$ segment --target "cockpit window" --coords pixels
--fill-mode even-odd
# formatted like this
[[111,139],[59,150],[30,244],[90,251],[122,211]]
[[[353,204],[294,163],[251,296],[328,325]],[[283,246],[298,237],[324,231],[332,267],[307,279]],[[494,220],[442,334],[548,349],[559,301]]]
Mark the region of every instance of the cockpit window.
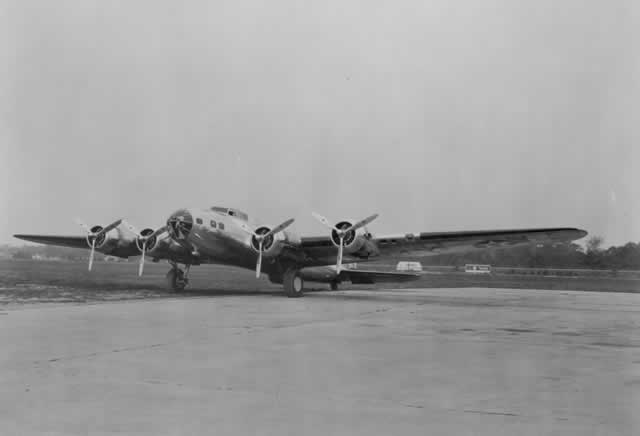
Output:
[[239,210],[235,209],[229,209],[228,211],[228,215],[231,216],[235,217],[244,221],[248,221],[248,215],[245,213]]
[[234,217],[240,219],[244,221],[248,221],[248,215],[240,210],[236,209],[221,207],[213,206],[215,207],[211,207],[211,210],[218,213]]

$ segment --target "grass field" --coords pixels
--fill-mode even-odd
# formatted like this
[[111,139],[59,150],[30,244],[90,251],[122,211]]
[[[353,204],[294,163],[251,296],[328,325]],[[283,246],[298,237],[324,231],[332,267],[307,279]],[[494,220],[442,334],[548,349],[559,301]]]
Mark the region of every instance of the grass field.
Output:
[[[175,293],[168,291],[165,285],[165,277],[168,267],[165,263],[146,265],[144,277],[137,277],[137,264],[133,262],[114,263],[100,262],[96,263],[92,272],[88,272],[86,263],[21,260],[0,260],[0,304],[39,302],[82,302],[129,299],[175,297]],[[601,277],[553,277],[506,274],[478,275],[456,272],[426,273],[418,281],[400,284],[358,285],[343,284],[340,289],[415,288],[467,288],[471,287],[502,288],[632,292],[640,292],[640,279]],[[252,271],[214,265],[204,265],[192,268],[190,275],[190,288],[178,294],[185,297],[212,294],[271,294],[280,296],[282,289],[280,285],[270,283],[265,277],[256,280]],[[327,285],[310,283],[306,285],[309,291],[327,290]]]

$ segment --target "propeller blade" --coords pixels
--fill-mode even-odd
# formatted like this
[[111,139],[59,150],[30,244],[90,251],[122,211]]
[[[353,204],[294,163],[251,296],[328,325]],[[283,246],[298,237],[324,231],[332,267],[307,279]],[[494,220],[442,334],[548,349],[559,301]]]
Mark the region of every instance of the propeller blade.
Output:
[[146,250],[146,246],[147,240],[145,239],[142,244],[142,252],[139,267],[138,276],[142,276],[144,267],[145,256]]
[[152,234],[145,236],[142,235],[135,226],[124,220],[122,220],[126,227],[140,239],[145,241],[164,233],[168,231],[168,226],[162,226],[154,231]]
[[122,223],[122,219],[119,219],[103,228],[100,232],[96,233],[96,236],[107,233],[112,230],[118,226]]
[[154,231],[151,235],[147,236],[146,239],[150,239],[154,237],[158,236],[168,231],[168,227],[166,225],[164,226],[163,226]]
[[262,249],[263,245],[263,241],[261,239],[259,242],[259,254],[256,267],[256,278],[259,278],[261,273],[261,267],[263,250]]
[[287,220],[279,225],[275,227],[267,233],[263,235],[260,235],[260,238],[265,239],[270,236],[275,234],[283,230],[292,224],[295,220],[292,218]]
[[90,256],[89,260],[88,271],[91,271],[93,263],[95,250],[95,243],[96,239],[95,238],[92,240]]
[[338,274],[341,272],[343,255],[344,241],[344,236],[342,235],[340,236],[339,237],[340,243],[338,251],[338,255],[337,259],[336,270]]
[[240,227],[241,229],[250,235],[255,236],[256,236],[254,232],[246,224],[242,223]]
[[379,215],[378,214],[374,214],[356,223],[349,228],[345,230],[342,231],[346,233],[350,231],[356,230],[367,225],[376,219]]
[[317,214],[316,212],[312,212],[312,216],[321,223],[330,229],[333,230],[340,231],[337,229],[332,225],[331,225],[327,219],[321,215]]

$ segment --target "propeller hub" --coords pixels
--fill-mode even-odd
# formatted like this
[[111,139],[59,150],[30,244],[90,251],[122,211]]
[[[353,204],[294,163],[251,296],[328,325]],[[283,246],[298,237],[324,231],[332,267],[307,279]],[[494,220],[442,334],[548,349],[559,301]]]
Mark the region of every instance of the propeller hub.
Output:
[[255,230],[254,234],[251,239],[251,243],[253,247],[256,251],[260,251],[260,238],[262,241],[262,251],[268,251],[274,243],[274,235],[272,234],[265,237],[263,236],[270,232],[270,228],[263,226]]
[[141,252],[143,249],[143,245],[145,246],[145,250],[149,251],[155,247],[157,240],[157,236],[152,236],[155,230],[148,228],[141,230],[140,235],[136,239],[136,245]]
[[[352,230],[345,232],[343,231],[351,227],[351,223],[347,221],[342,221],[335,225],[335,229],[331,231],[331,237],[336,246],[339,246],[341,242],[340,240],[341,236],[343,239],[342,243],[346,246],[349,246],[354,240],[356,236],[356,231]],[[340,229],[340,232],[336,231]]]
[[95,246],[98,247],[102,246],[104,244],[106,237],[106,233],[99,233],[103,230],[103,226],[96,225],[91,228],[87,236],[87,242],[90,247],[95,243]]

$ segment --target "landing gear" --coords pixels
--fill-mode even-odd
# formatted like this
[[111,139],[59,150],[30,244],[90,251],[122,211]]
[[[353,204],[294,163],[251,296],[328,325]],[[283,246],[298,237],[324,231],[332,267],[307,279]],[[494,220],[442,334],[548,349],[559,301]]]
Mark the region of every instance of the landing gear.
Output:
[[337,281],[334,281],[330,282],[330,289],[333,291],[337,291],[339,288],[339,283]]
[[303,278],[300,275],[299,270],[295,269],[289,269],[284,273],[283,278],[283,283],[286,296],[290,298],[298,298],[303,296],[304,282]]
[[177,291],[182,291],[188,285],[189,281],[187,277],[190,267],[190,265],[185,265],[185,271],[179,268],[177,263],[170,261],[172,267],[166,275],[167,284],[170,290]]

